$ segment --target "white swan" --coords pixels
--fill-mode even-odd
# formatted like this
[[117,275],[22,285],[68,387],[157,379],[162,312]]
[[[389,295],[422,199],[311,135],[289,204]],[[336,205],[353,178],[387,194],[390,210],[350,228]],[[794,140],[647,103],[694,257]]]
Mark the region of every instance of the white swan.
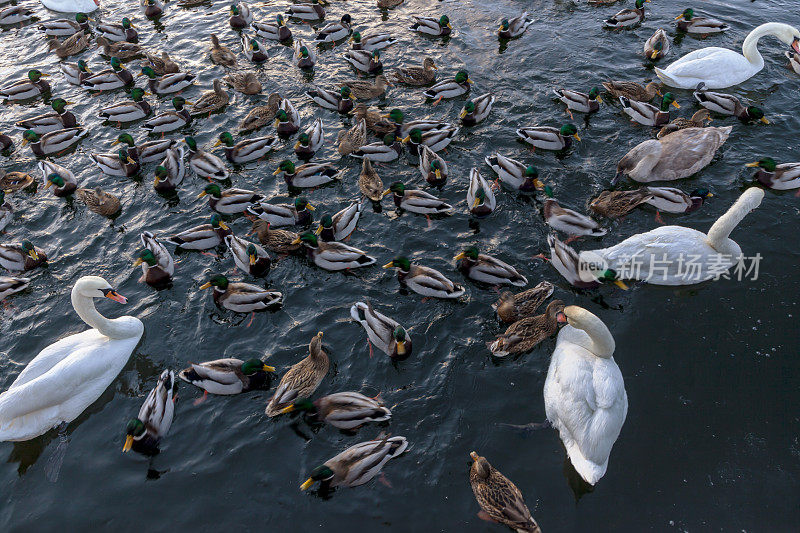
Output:
[[41,0],[41,3],[47,8],[56,12],[75,13],[81,12],[84,13],[91,13],[99,8],[99,0]]
[[702,82],[710,89],[726,88],[742,83],[763,69],[764,61],[756,46],[762,36],[773,35],[800,54],[800,31],[792,26],[781,23],[773,22],[763,24],[753,29],[744,41],[742,48],[743,55],[728,49],[717,47],[707,47],[687,54],[663,69],[655,68],[656,75],[668,86],[687,89],[692,89]]
[[0,394],[0,441],[23,441],[37,437],[63,422],[71,422],[101,395],[121,371],[145,330],[140,319],[128,316],[108,320],[96,310],[92,299],[105,297],[126,304],[126,299],[115,291],[103,278],[92,276],[79,278],[72,290],[71,299],[73,307],[82,320],[94,329],[68,336],[43,349],[25,368],[6,392]]
[[597,316],[579,306],[568,306],[564,310],[568,323],[559,332],[544,386],[544,399],[547,418],[559,434],[574,468],[587,483],[594,485],[605,474],[612,446],[619,435],[627,414],[628,402],[622,375],[613,357],[615,342],[607,327]]
[[599,265],[615,270],[620,279],[636,279],[659,285],[690,285],[714,278],[724,273],[739,261],[742,254],[740,246],[729,238],[730,233],[742,221],[746,215],[759,206],[764,196],[764,191],[757,187],[751,187],[743,193],[730,209],[714,223],[707,234],[683,226],[663,226],[651,231],[634,235],[612,247],[579,253],[581,270],[587,272]]

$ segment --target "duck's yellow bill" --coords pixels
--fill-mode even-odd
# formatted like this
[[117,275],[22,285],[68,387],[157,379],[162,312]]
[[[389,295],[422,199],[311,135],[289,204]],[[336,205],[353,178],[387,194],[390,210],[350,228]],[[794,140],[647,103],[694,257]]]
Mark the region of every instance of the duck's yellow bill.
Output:
[[257,259],[255,255],[250,255],[249,258],[249,262],[250,266],[252,266],[256,264]]
[[390,189],[386,189],[382,194],[384,197],[390,194],[391,194],[392,191]]
[[769,120],[764,117],[763,117],[759,120],[763,123],[766,124],[770,124]]
[[201,198],[206,196],[208,194],[204,191],[203,191],[197,195],[197,198]]
[[744,166],[749,167],[758,167],[759,165],[759,161],[755,161],[755,162],[748,163]]
[[208,282],[200,286],[200,290],[204,290],[209,288],[212,286],[211,282]]
[[624,290],[628,290],[628,286],[623,282],[620,280],[615,280],[614,283],[616,286]]
[[394,266],[394,262],[392,261],[382,266],[382,268],[386,269],[395,267]]
[[580,137],[577,133],[572,136],[578,141],[581,141],[581,138]]
[[658,55],[659,51],[655,50],[654,50],[650,57],[652,61],[653,60],[656,59]]
[[675,101],[673,101],[672,104],[676,109],[680,109],[680,105]]
[[468,115],[468,111],[467,113],[466,109],[463,109],[460,114],[460,118],[462,119],[466,117]]
[[322,233],[323,229],[324,228],[320,225],[315,231],[316,236],[317,235],[320,235]]
[[466,257],[464,253],[465,252],[462,252],[460,253],[454,257],[454,260],[460,260]]
[[275,372],[275,367],[268,365],[265,364],[262,366],[262,370],[266,372]]
[[54,184],[50,181],[47,181],[45,185],[44,189],[47,189],[52,185]]
[[470,452],[470,457],[471,457],[473,461],[477,461],[479,459],[479,455],[475,451],[471,451],[473,452]]
[[39,258],[38,253],[33,249],[31,249],[28,253],[29,256],[35,260],[38,260]]
[[136,267],[142,264],[143,262],[144,261],[140,258],[138,258],[133,264],[134,267]]
[[135,438],[131,435],[127,435],[126,438],[122,451],[125,453],[129,451],[132,447],[133,442]]
[[298,237],[291,242],[292,245],[301,243],[301,239]]
[[229,229],[229,227],[225,222],[221,221],[220,220],[219,225],[222,229],[227,230]]
[[280,410],[280,413],[283,414],[289,413],[293,411],[294,411],[295,408],[294,405],[290,405]]
[[602,97],[598,96],[594,99],[599,103],[603,103]]
[[279,168],[273,172],[274,177],[275,176],[281,173],[282,171],[283,170]]

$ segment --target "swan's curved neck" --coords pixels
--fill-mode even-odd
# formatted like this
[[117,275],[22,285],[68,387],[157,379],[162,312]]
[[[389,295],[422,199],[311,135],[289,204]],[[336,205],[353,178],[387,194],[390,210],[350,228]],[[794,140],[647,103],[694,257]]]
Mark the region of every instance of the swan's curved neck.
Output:
[[717,251],[722,253],[727,249],[726,244],[730,234],[733,230],[746,216],[751,211],[759,206],[764,195],[763,190],[754,187],[745,191],[726,213],[721,216],[712,226],[708,232],[707,237],[709,245]]
[[777,35],[778,31],[786,25],[779,23],[766,23],[757,27],[750,32],[743,43],[742,50],[745,57],[749,62],[760,69],[764,67],[764,61],[757,47],[759,39],[764,36],[769,35]]
[[114,320],[109,320],[99,313],[94,306],[93,299],[82,295],[73,290],[71,297],[72,305],[76,312],[85,323],[95,329],[103,335],[113,339],[122,339],[130,336],[130,328]]
[[581,309],[578,313],[572,312],[569,317],[569,322],[572,327],[583,331],[588,335],[590,342],[590,346],[583,346],[595,355],[602,358],[609,358],[613,355],[615,348],[615,342],[613,337],[605,324],[596,315]]

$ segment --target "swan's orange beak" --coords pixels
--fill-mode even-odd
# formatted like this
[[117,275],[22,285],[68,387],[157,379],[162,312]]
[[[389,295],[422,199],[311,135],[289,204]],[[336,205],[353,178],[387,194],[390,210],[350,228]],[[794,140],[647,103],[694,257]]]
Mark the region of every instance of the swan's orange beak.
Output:
[[112,289],[109,289],[104,292],[106,298],[108,298],[122,304],[127,304],[127,298],[121,295]]
[[560,312],[556,315],[557,321],[557,323],[562,324],[564,324],[568,322],[566,316],[564,312]]
[[800,54],[800,39],[795,38],[791,46],[793,46],[792,47],[796,53]]

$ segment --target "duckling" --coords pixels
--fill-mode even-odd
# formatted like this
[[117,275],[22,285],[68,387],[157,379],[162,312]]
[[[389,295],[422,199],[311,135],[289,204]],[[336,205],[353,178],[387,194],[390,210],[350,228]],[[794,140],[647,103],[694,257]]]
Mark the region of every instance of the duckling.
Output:
[[74,85],[81,85],[84,79],[85,79],[92,74],[88,67],[87,63],[83,60],[78,60],[77,63],[69,63],[61,62],[60,67],[65,76],[67,82]]
[[231,87],[235,90],[244,94],[251,95],[260,94],[263,88],[255,73],[251,71],[246,71],[244,72],[232,72],[226,75],[223,79],[227,85]]
[[237,267],[244,272],[255,277],[263,277],[268,273],[271,265],[271,259],[265,250],[259,245],[244,240],[232,235],[225,236],[225,243],[232,256]]
[[658,89],[658,84],[655,82],[649,82],[645,88],[636,82],[624,81],[608,81],[601,83],[606,90],[613,98],[625,97],[631,100],[642,102],[649,102],[657,95],[662,96]]
[[470,455],[473,461],[470,468],[469,477],[473,492],[481,509],[479,516],[506,525],[520,533],[541,533],[541,530],[525,504],[522,494],[514,484],[498,471],[491,466],[486,459],[473,451]]
[[113,122],[118,124],[132,122],[142,119],[150,115],[152,110],[150,104],[143,99],[145,91],[138,87],[133,87],[130,91],[131,100],[126,101],[101,109],[97,116],[106,121]]
[[383,65],[380,59],[380,51],[378,50],[369,51],[365,50],[355,50],[351,49],[345,53],[345,60],[353,66],[356,70],[368,74],[373,74],[382,71]]
[[93,189],[78,188],[75,193],[78,200],[82,202],[92,211],[102,216],[111,217],[116,214],[121,210],[121,204],[119,200],[115,195],[108,193],[98,187]]
[[222,220],[218,213],[213,213],[208,223],[197,226],[168,238],[167,241],[177,246],[187,250],[206,250],[214,248],[222,243],[224,238],[232,233],[229,227]]
[[539,189],[543,189],[544,185],[538,178],[538,169],[532,165],[527,166],[520,162],[497,153],[485,158],[486,164],[490,166],[498,176],[499,181],[506,184],[513,189],[525,192],[533,192]]
[[315,87],[305,93],[310,97],[313,101],[322,107],[345,114],[350,112],[353,108],[354,104],[354,98],[349,87],[345,86],[337,92]]
[[26,130],[23,134],[23,146],[29,143],[32,151],[36,156],[40,157],[53,154],[60,154],[71,149],[80,142],[82,138],[88,134],[88,130],[81,127],[67,128],[50,132],[40,136],[30,130]]
[[50,85],[42,78],[50,76],[36,69],[28,70],[27,80],[19,81],[8,86],[0,88],[0,98],[12,101],[22,101],[38,97],[50,93]]
[[142,247],[136,254],[137,258],[133,264],[134,268],[141,265],[142,275],[138,282],[144,282],[153,287],[158,288],[163,287],[171,282],[174,275],[174,260],[168,250],[162,243],[158,241],[150,231],[145,231],[139,235]]
[[167,434],[171,426],[174,414],[174,405],[175,401],[174,392],[175,387],[174,374],[171,370],[164,370],[160,375],[157,386],[149,393],[136,418],[131,419],[126,426],[126,439],[122,451],[127,452],[132,449],[137,452],[146,455],[155,455],[159,453],[159,443]]
[[385,95],[387,88],[390,84],[384,74],[378,74],[374,80],[374,84],[368,81],[358,80],[353,80],[344,82],[343,85],[350,89],[352,97],[356,99],[371,99],[383,96]]
[[119,149],[117,154],[91,154],[92,159],[104,174],[111,176],[129,177],[137,174],[140,168],[140,164],[130,157],[126,149]]
[[663,58],[669,51],[670,47],[670,43],[665,31],[660,28],[644,43],[644,56],[653,61]]
[[361,148],[367,142],[367,128],[365,119],[360,119],[348,130],[340,130],[337,137],[337,141],[338,145],[337,150],[341,155],[348,155]]
[[379,203],[383,197],[383,183],[380,177],[373,168],[369,159],[363,159],[362,166],[362,170],[360,174],[358,182],[359,188],[362,194],[373,202]]
[[495,101],[495,97],[489,92],[474,99],[468,100],[465,104],[459,116],[464,126],[473,126],[478,124],[487,118],[492,109],[493,105]]
[[340,22],[329,23],[325,26],[316,34],[314,43],[334,43],[348,37],[352,32],[351,28],[352,20],[350,14],[346,14],[341,17]]
[[584,113],[592,113],[599,110],[599,104],[602,103],[602,99],[599,95],[600,91],[597,87],[592,87],[588,94],[564,89],[558,89],[553,91],[559,100],[567,105],[567,112],[572,118],[572,111],[576,111]]
[[72,104],[61,98],[54,98],[50,104],[55,113],[48,113],[34,117],[30,119],[20,121],[15,124],[17,128],[25,130],[31,130],[39,135],[66,128],[70,128],[78,126],[77,120],[74,114],[70,111],[66,110],[66,106]]
[[181,371],[178,375],[182,380],[203,389],[205,394],[232,395],[267,388],[269,381],[268,373],[276,371],[274,367],[267,365],[258,359],[251,359],[244,361],[234,358],[226,358],[200,363],[191,363],[190,367]]
[[101,54],[107,57],[116,57],[122,60],[129,60],[138,57],[143,56],[145,52],[139,45],[131,42],[124,41],[116,42],[112,42],[108,39],[102,36],[98,36],[95,41],[103,50]]
[[523,34],[529,25],[533,23],[533,19],[527,12],[523,12],[518,16],[511,19],[503,19],[498,30],[499,39],[511,39],[519,37]]
[[82,83],[81,86],[88,90],[101,92],[103,91],[121,88],[132,84],[134,80],[132,74],[127,69],[123,68],[120,58],[112,57],[110,63],[112,68],[97,73],[85,78]]
[[651,104],[630,100],[622,95],[619,99],[624,113],[631,117],[633,121],[646,126],[661,126],[669,122],[670,117],[669,112],[669,105],[671,104],[679,110],[680,106],[675,100],[674,96],[669,92],[664,94],[660,107],[656,107]]
[[443,99],[448,99],[463,95],[470,91],[470,87],[473,82],[469,77],[467,71],[461,69],[452,80],[447,80],[437,83],[422,93],[427,98],[434,99],[436,104]]
[[200,290],[204,290],[213,286],[213,299],[216,305],[234,312],[251,313],[282,305],[283,300],[282,292],[270,291],[252,284],[236,282],[231,283],[225,275],[211,275],[210,281],[201,286]]
[[561,128],[557,128],[548,126],[542,126],[521,128],[516,131],[517,137],[524,142],[534,147],[546,150],[559,151],[567,149],[572,145],[572,139],[579,141],[581,140],[577,132],[577,128],[572,124],[564,124]]
[[552,192],[549,187],[545,187],[545,192],[548,197],[543,208],[543,215],[546,222],[552,228],[565,233],[571,236],[582,236],[587,235],[597,237],[607,234],[607,230],[601,227],[596,221],[589,217],[573,210],[561,207],[558,203],[552,196]]
[[313,48],[310,48],[305,45],[302,40],[298,39],[293,46],[294,53],[293,54],[293,60],[296,66],[301,69],[310,69],[314,67],[317,61],[317,55]]
[[305,398],[299,398],[290,405],[284,408],[280,413],[287,413],[295,411],[301,411],[309,414],[321,422],[327,423],[342,430],[355,430],[367,423],[385,421],[391,419],[391,411],[385,407],[382,401],[367,397],[357,392],[341,392],[322,397],[312,402]]
[[313,221],[312,212],[316,209],[305,197],[301,196],[294,199],[293,206],[285,205],[277,205],[264,202],[248,207],[247,211],[251,214],[269,223],[273,227],[278,227],[294,225],[307,226]]
[[38,25],[38,29],[44,31],[45,35],[49,37],[68,37],[80,32],[90,32],[89,19],[86,13],[80,12],[75,15],[74,19],[58,19],[46,21]]
[[312,188],[334,182],[342,177],[342,170],[337,170],[332,163],[307,163],[296,167],[290,160],[285,160],[280,163],[278,169],[272,174],[277,175],[282,174],[287,184],[290,188]]
[[758,120],[765,124],[769,124],[769,120],[765,118],[763,111],[759,108],[755,106],[746,106],[735,96],[722,93],[707,91],[705,87],[705,83],[701,82],[697,87],[693,95],[700,105],[709,110],[724,115],[733,115],[743,121]]
[[271,251],[281,254],[287,254],[300,249],[303,245],[300,243],[292,244],[298,239],[299,235],[293,232],[279,229],[272,229],[269,222],[257,218],[253,223],[253,231],[255,231],[261,243],[265,245]]
[[256,35],[265,39],[284,42],[292,40],[292,33],[286,24],[282,14],[278,14],[274,24],[254,22],[252,23],[252,27]]
[[463,251],[455,256],[454,260],[458,261],[458,269],[466,276],[471,279],[484,283],[497,286],[505,284],[522,287],[528,284],[528,280],[522,275],[512,266],[490,255],[481,254],[476,246],[469,246]]
[[785,190],[794,189],[800,187],[800,162],[777,164],[772,158],[766,157],[756,162],[749,163],[745,166],[759,169],[755,177],[762,184],[772,189],[779,190]]
[[228,105],[230,98],[226,91],[223,90],[220,78],[213,81],[213,91],[204,92],[197,101],[193,105],[191,115],[197,115],[210,114],[220,110]]
[[623,9],[613,16],[605,20],[605,26],[609,28],[625,28],[632,27],[639,24],[645,17],[645,13],[644,4],[651,0],[635,0],[635,9]]
[[[326,14],[322,4],[319,0],[311,0],[310,3],[302,3],[289,6],[287,13],[288,13],[290,17],[306,21],[313,21],[325,19]],[[327,1],[323,0],[324,4],[327,5]]]
[[28,278],[20,277],[0,276],[0,301],[11,295],[22,291],[28,288],[31,280]]
[[47,263],[47,257],[45,253],[36,247],[28,240],[23,240],[19,245],[13,244],[0,244],[0,266],[11,272],[18,272],[27,271]]
[[244,213],[249,205],[260,201],[264,197],[253,191],[234,188],[222,190],[218,184],[214,183],[209,183],[197,197],[198,199],[209,195],[209,206],[212,210],[222,214],[226,214],[230,215],[235,214]]
[[199,176],[210,180],[212,179],[223,180],[227,178],[229,173],[221,159],[214,155],[199,148],[193,137],[185,137],[184,140],[187,146],[189,153],[189,167]]
[[148,77],[148,86],[153,94],[163,95],[180,92],[194,83],[195,77],[193,74],[181,72],[168,74],[158,77],[155,72],[151,67],[143,67],[141,73]]
[[319,226],[315,233],[321,237],[323,241],[328,242],[336,241],[341,242],[346,241],[352,234],[355,230],[361,215],[363,205],[360,200],[352,203],[332,216],[328,215],[324,215],[320,220]]
[[234,144],[233,136],[228,132],[224,132],[219,135],[218,140],[214,146],[225,145],[225,153],[229,162],[236,164],[242,164],[260,159],[276,148],[279,143],[279,139],[274,136],[257,137],[243,140],[238,143]]
[[421,190],[409,189],[400,181],[395,181],[388,189],[384,191],[383,195],[393,194],[394,202],[397,207],[406,211],[427,216],[433,214],[442,214],[451,215],[455,208],[441,199]]
[[268,124],[276,117],[276,113],[283,99],[276,93],[272,93],[268,98],[268,105],[264,106],[258,106],[251,110],[242,121],[239,126],[239,131],[243,132],[255,130]]
[[676,17],[678,30],[684,32],[705,35],[713,33],[718,33],[726,31],[730,26],[726,23],[712,18],[694,17],[694,12],[692,8],[687,8],[681,14]]
[[295,153],[299,159],[307,160],[311,159],[314,155],[324,144],[324,132],[321,118],[317,118],[305,132],[299,135],[298,140],[294,146]]
[[589,203],[589,208],[594,212],[607,218],[613,219],[624,216],[635,208],[653,197],[653,194],[644,187],[639,189],[624,191],[603,191]]
[[167,52],[162,51],[160,56],[146,52],[145,55],[148,61],[149,65],[155,72],[158,76],[162,76],[166,74],[178,73],[180,70],[179,66],[171,59]]
[[322,345],[323,332],[321,331],[314,336],[309,344],[309,355],[294,365],[285,373],[268,404],[266,408],[266,414],[271,417],[281,414],[282,410],[301,398],[309,398],[317,388],[329,371],[329,358]]
[[502,292],[498,300],[491,306],[496,312],[501,321],[508,323],[514,323],[523,318],[533,316],[536,311],[546,299],[550,297],[554,291],[554,287],[549,281],[542,281],[533,288],[516,294],[506,291]]
[[240,2],[230,6],[230,13],[229,24],[234,29],[242,29],[247,27],[254,21],[248,5],[244,2]]
[[437,187],[441,187],[446,183],[448,176],[448,171],[446,161],[425,145],[421,145],[419,152],[419,169],[422,176],[429,184]]
[[269,58],[266,50],[262,49],[258,42],[255,38],[251,38],[244,34],[243,34],[240,41],[244,53],[248,60],[255,63],[265,63]]
[[488,183],[478,171],[475,167],[470,170],[470,180],[467,195],[467,206],[471,214],[479,218],[485,217],[492,213],[496,207],[496,199],[492,190]]
[[405,329],[398,322],[374,309],[370,302],[356,302],[350,309],[350,314],[353,319],[362,325],[367,333],[371,357],[373,344],[394,360],[400,361],[408,358],[412,351],[412,339]]
[[451,34],[452,30],[452,26],[447,15],[443,15],[438,19],[427,17],[423,17],[413,16],[414,23],[408,28],[419,33],[430,36],[447,36]]
[[392,133],[388,133],[384,137],[382,142],[373,143],[364,145],[358,150],[351,153],[350,155],[357,158],[369,159],[374,162],[387,163],[398,159],[403,150],[401,141]]
[[457,299],[466,293],[463,286],[452,282],[435,269],[418,265],[412,265],[407,258],[400,256],[383,266],[384,269],[393,268],[397,269],[397,276],[400,283],[412,291],[426,297],[433,297],[445,299]]
[[302,242],[307,248],[309,258],[319,267],[329,271],[338,271],[370,266],[376,262],[375,258],[369,255],[364,251],[344,244],[339,242],[325,242],[318,239],[317,235],[311,232],[303,232],[295,241]]
[[104,38],[111,42],[121,42],[138,43],[138,33],[128,17],[124,17],[121,22],[121,24],[114,24],[106,23],[100,24],[95,27],[95,31],[99,36]]
[[237,61],[235,54],[227,47],[220,44],[218,36],[215,34],[211,34],[210,38],[212,43],[211,52],[211,59],[213,63],[232,68],[236,67]]
[[437,68],[432,58],[427,57],[423,60],[422,67],[401,67],[392,72],[394,80],[398,83],[415,86],[426,86],[435,82]]
[[300,122],[299,115],[292,103],[287,98],[282,98],[280,102],[279,107],[275,115],[275,122],[274,126],[279,134],[284,136],[296,133],[299,129]]
[[560,300],[553,300],[548,305],[544,314],[524,318],[510,325],[503,334],[498,336],[496,340],[486,345],[495,357],[504,357],[508,355],[529,352],[541,342],[557,333],[559,323],[563,323],[566,319],[563,315],[564,303]]
[[54,37],[48,41],[48,46],[49,50],[54,52],[59,58],[64,59],[73,55],[77,55],[87,49],[88,45],[88,38],[85,33],[81,31],[69,37],[62,42],[58,41],[58,39]]

